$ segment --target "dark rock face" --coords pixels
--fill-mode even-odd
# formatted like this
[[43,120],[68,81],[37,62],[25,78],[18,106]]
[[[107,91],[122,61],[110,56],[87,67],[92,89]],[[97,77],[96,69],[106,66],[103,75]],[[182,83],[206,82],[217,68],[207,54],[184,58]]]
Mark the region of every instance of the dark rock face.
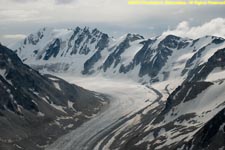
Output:
[[220,44],[224,42],[225,42],[225,40],[222,38],[212,36],[213,40],[212,43],[216,44]]
[[166,104],[164,109],[159,116],[155,119],[153,123],[155,124],[159,123],[164,119],[164,115],[168,113],[172,110],[177,106],[178,106],[182,103],[184,103],[188,101],[190,101],[194,99],[205,90],[214,84],[210,82],[205,82],[201,81],[203,82],[185,82],[181,85],[179,86],[171,93],[166,101]]
[[96,46],[96,48],[99,50],[97,51],[101,51],[108,46],[109,40],[109,36],[108,35],[103,33],[101,36],[101,37]]
[[[161,41],[160,42],[156,48],[153,48],[150,46],[156,42],[155,40],[148,40],[142,43],[145,45],[143,47],[135,56],[133,61],[135,66],[136,65],[141,64],[139,75],[141,77],[147,74],[148,75],[152,78],[156,77],[161,69],[162,69],[167,62],[169,56],[171,56],[173,52],[173,49],[177,48],[177,50],[184,48],[189,44],[187,41],[185,41],[178,37],[171,35],[169,35]],[[152,79],[156,81],[158,80],[156,79]]]
[[159,46],[157,50],[156,49],[157,53],[154,58],[153,57],[151,61],[146,61],[142,62],[140,72],[139,74],[141,77],[145,75],[146,74],[147,74],[151,77],[153,78],[158,74],[161,69],[165,64],[168,58],[168,55],[169,57],[172,53],[172,50],[169,49],[162,46]]
[[36,71],[25,65],[21,61],[14,52],[5,47],[0,44],[0,118],[0,149],[18,149],[18,146],[27,149],[43,149],[43,146],[52,142],[61,135],[79,126],[91,116],[99,111],[102,107],[104,102],[105,96],[99,94],[91,91],[89,91],[75,85],[72,85],[61,79],[50,75],[43,76]]
[[172,49],[176,48],[180,49],[181,48],[185,48],[185,47],[188,43],[182,40],[184,39],[181,38],[173,35],[169,35],[159,43],[159,47],[163,47],[163,45],[169,47],[167,48],[172,48]]
[[121,60],[121,54],[124,53],[125,50],[130,47],[130,42],[132,42],[138,40],[143,39],[143,37],[135,34],[127,34],[127,35],[123,41],[117,46],[115,47],[113,52],[108,56],[106,60],[103,64],[102,67],[104,72],[113,65],[113,68],[117,67],[118,63],[119,64]]
[[[76,35],[77,37],[73,44],[71,42],[70,42],[68,50],[72,47],[72,51],[71,51],[70,55],[74,55],[78,53],[83,55],[87,55],[91,50],[89,46],[89,43],[92,44],[95,42],[97,42],[97,45],[96,43],[95,48],[98,50],[96,51],[101,51],[106,47],[108,46],[109,38],[107,34],[102,33],[96,29],[95,29],[91,31],[90,32],[89,28],[84,28],[83,30],[80,28],[76,28],[73,35],[72,36],[70,40],[71,41],[73,40]],[[73,45],[73,48],[72,46]]]
[[[68,48],[65,54],[67,54],[68,52],[73,47],[73,43],[72,42],[78,33],[79,33],[81,29],[78,26],[74,31],[73,35],[70,38],[68,42]],[[73,53],[74,49],[72,50]],[[76,50],[75,51],[76,51]],[[76,52],[75,52],[76,53]]]
[[[188,60],[185,66],[185,68],[188,68],[192,66],[194,61],[195,61],[200,58],[202,53],[206,50],[206,46],[203,47],[196,53]],[[183,70],[183,72],[184,72],[184,71]]]
[[[91,71],[91,70],[95,64],[96,63],[100,60],[102,56],[101,55],[102,50],[104,50],[107,46],[108,48],[109,38],[107,34],[101,34],[101,37],[97,44],[95,48],[98,50],[84,63],[84,71],[83,69],[82,74],[90,74],[95,71]],[[91,32],[95,35],[99,33],[101,32],[96,29],[95,29]]]
[[210,82],[186,82],[188,83],[183,83],[181,86],[177,87],[177,89],[173,92],[170,95],[167,100],[165,109],[163,110],[166,112],[167,112],[177,105],[178,105],[182,102],[186,102],[191,100],[197,97],[198,93],[199,94],[210,86],[214,84]]
[[101,52],[99,51],[97,51],[93,56],[84,63],[84,71],[83,69],[82,74],[90,74],[93,72],[90,71],[96,62],[98,62],[98,61],[101,57]]
[[[206,44],[208,45],[203,45],[203,47],[201,47],[198,51],[196,49],[193,51],[197,51],[191,58],[187,61],[185,67],[182,72],[182,76],[183,75],[186,73],[188,73],[189,75],[188,79],[190,78],[190,74],[192,74],[194,72],[198,69],[199,69],[203,68],[204,66],[205,65],[200,65],[196,67],[198,68],[194,67],[194,70],[193,72],[192,69],[189,68],[193,68],[193,66],[196,66],[196,62],[198,62],[201,58],[203,54],[203,53],[207,53],[208,47],[209,47],[213,44],[219,45],[220,44],[224,43],[225,40],[222,38],[212,36],[211,39],[212,39],[211,43]],[[194,46],[196,42],[200,41],[199,40],[195,40],[192,42],[192,46]],[[207,76],[204,75],[202,78],[202,79]],[[200,71],[202,70],[198,70]],[[218,50],[219,52],[219,49]]]
[[29,44],[36,45],[39,41],[39,40],[43,38],[44,34],[43,36],[43,32],[47,29],[44,28],[42,29],[39,31],[38,31],[37,35],[30,34],[24,41],[24,43],[25,45],[29,43]]
[[150,46],[156,41],[154,40],[150,40],[150,39],[145,41],[141,43],[143,44],[143,46],[141,50],[135,55],[134,60],[134,64],[137,65],[143,61],[145,58],[146,60],[150,59],[151,54],[149,54],[150,49],[149,51],[148,47]]
[[225,145],[224,139],[225,139],[224,125],[225,123],[225,109],[223,109],[217,114],[200,129],[194,136],[192,140],[186,143],[183,143],[183,145],[184,149],[188,149],[199,150],[199,149],[206,150],[223,149]]
[[221,49],[216,52],[213,56],[208,59],[208,62],[205,63],[195,68],[188,73],[188,76],[186,80],[189,81],[196,81],[205,79],[213,70],[214,69],[218,67],[222,69],[224,69],[225,65],[225,48],[223,49]]
[[46,51],[46,53],[43,59],[46,60],[47,60],[51,57],[56,57],[58,55],[60,48],[60,40],[58,39],[56,39],[54,43],[51,45],[49,47]]
[[[73,49],[70,54],[71,55],[76,54],[78,52],[78,48],[79,48],[81,43],[84,39],[86,35],[85,35],[86,33],[88,37],[89,36],[89,32],[87,31],[84,32],[78,35],[78,38],[75,40]],[[82,52],[84,50],[80,50],[79,53],[81,54],[83,54],[81,53],[86,54]]]

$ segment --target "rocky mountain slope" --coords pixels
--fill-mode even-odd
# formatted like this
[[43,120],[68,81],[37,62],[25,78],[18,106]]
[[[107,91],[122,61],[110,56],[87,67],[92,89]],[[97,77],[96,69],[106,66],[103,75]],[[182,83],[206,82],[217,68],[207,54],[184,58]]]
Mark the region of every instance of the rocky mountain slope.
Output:
[[70,130],[76,128],[84,122],[94,116],[106,103],[104,95],[86,90],[78,86],[70,84],[60,78],[50,75],[43,75],[24,64],[14,52],[0,44],[0,120],[0,149],[33,149],[31,150],[39,149],[43,149],[44,146],[52,142],[61,135],[64,134]]
[[36,69],[46,72],[55,72],[72,73],[76,75],[96,75],[98,74],[112,78],[128,78],[144,84],[156,92],[159,97],[144,109],[139,111],[133,116],[126,119],[128,120],[105,137],[98,143],[98,149],[102,149],[106,148],[113,149],[129,150],[156,149],[162,150],[167,149],[191,149],[195,150],[202,149],[208,150],[225,149],[224,115],[225,103],[225,84],[224,80],[225,70],[225,39],[213,36],[207,36],[196,39],[191,39],[179,37],[172,35],[163,35],[150,39],[146,39],[140,35],[134,34],[128,34],[117,39],[115,39],[106,34],[99,31],[97,29],[91,30],[87,28],[82,29],[78,27],[75,29],[67,29],[60,30],[44,28],[35,33],[30,35],[24,40],[12,46],[12,47],[23,60],[27,64]]
[[[141,111],[133,118],[127,122],[128,125],[122,128],[119,132],[116,130],[112,132],[112,134],[102,140],[99,147],[103,147],[110,143],[110,149],[132,150],[153,149],[157,149],[162,150],[166,149],[189,150],[221,150],[225,148],[225,116],[224,112],[225,108],[225,79],[224,81],[225,48],[217,50],[214,55],[209,58],[207,62],[193,70],[189,74],[186,80],[181,84],[170,94],[166,100],[159,103],[155,102],[151,104],[145,109]],[[133,122],[138,115],[139,121],[134,126],[129,125],[129,122]],[[155,85],[151,83],[151,86],[155,87],[158,83]]]

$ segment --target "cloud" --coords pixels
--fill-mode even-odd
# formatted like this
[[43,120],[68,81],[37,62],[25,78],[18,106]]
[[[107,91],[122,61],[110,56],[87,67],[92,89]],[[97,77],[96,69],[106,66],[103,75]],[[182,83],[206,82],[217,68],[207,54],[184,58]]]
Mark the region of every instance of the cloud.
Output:
[[[98,23],[113,24],[114,26],[119,25],[128,28],[138,27],[146,31],[148,26],[155,26],[157,30],[161,30],[163,28],[168,26],[173,26],[179,22],[183,20],[187,20],[192,17],[200,22],[213,18],[220,16],[225,18],[224,7],[219,6],[215,7],[208,6],[198,7],[194,7],[186,6],[181,8],[180,6],[150,6],[128,5],[128,0],[0,0],[0,10],[11,11],[9,12],[20,10],[19,12],[9,16],[2,17],[0,11],[0,24],[8,21],[24,21],[24,23],[30,22],[37,23],[37,19],[41,23],[54,23],[56,24],[64,22],[83,23],[83,24],[92,23]],[[27,16],[20,19],[22,13]],[[33,11],[37,12],[35,15]]]
[[212,35],[221,37],[225,38],[225,18],[215,18],[210,21],[198,26],[195,26],[191,27],[188,21],[184,21],[178,24],[178,26],[173,30],[169,30],[163,33],[165,35],[171,34],[183,37],[186,37],[194,39],[208,35]]
[[23,34],[8,34],[6,35],[1,36],[6,39],[15,39],[20,40],[18,39],[23,39],[27,36]]
[[25,38],[27,36],[23,34],[3,34],[5,35],[1,35],[0,38],[0,43],[4,44],[4,45],[8,46],[16,42]]
[[[102,31],[110,34],[117,33],[115,36],[119,36],[128,32],[133,33],[138,33],[143,35],[146,37],[151,37],[156,35],[160,35],[170,26],[173,30],[178,23],[184,20],[189,21],[183,24],[185,25],[178,27],[186,30],[191,28],[189,24],[199,25],[211,19],[219,17],[225,18],[225,11],[224,6],[186,6],[182,7],[178,6],[155,6],[133,5],[127,5],[128,0],[0,0],[0,35],[21,33],[26,34],[35,31],[40,27],[47,26],[58,28],[74,28],[77,26],[89,26],[95,28],[95,27]],[[185,29],[185,27],[189,28]]]
[[[56,4],[66,4],[71,3],[77,0],[54,0]],[[12,2],[23,3],[27,3],[30,2],[28,3],[40,1],[38,0],[11,0]]]
[[66,4],[74,2],[76,0],[55,0],[56,4]]
[[11,0],[11,1],[21,3],[32,2],[39,1],[37,0]]
[[39,13],[38,11],[32,10],[25,10],[16,9],[12,10],[0,10],[0,16],[3,22],[4,21],[23,21],[32,20],[36,20],[40,17],[38,17]]

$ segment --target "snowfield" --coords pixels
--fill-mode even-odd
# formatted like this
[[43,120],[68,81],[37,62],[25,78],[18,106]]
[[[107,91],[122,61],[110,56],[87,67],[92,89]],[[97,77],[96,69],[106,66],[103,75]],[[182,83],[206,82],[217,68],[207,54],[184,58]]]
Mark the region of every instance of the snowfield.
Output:
[[[124,81],[126,80],[114,80],[106,78],[98,77],[74,77],[72,76],[58,75],[62,78],[66,80],[71,83],[79,85],[87,89],[92,90],[106,94],[111,97],[109,108],[108,108],[98,115],[75,130],[60,138],[54,143],[47,148],[47,150],[70,150],[75,149],[80,150],[85,149],[83,150],[92,149],[98,146],[98,142],[99,142],[112,131],[115,130],[119,131],[120,128],[113,129],[118,125],[122,125],[126,121],[122,121],[127,118],[133,114],[149,105],[157,99],[158,95],[154,91],[149,88],[145,86],[130,80]],[[136,115],[132,120],[128,121],[124,125],[134,124],[140,121],[140,116]],[[124,129],[124,126],[120,127]],[[103,149],[107,149],[107,146]],[[110,139],[113,140],[113,137]],[[107,144],[110,145],[110,143]]]

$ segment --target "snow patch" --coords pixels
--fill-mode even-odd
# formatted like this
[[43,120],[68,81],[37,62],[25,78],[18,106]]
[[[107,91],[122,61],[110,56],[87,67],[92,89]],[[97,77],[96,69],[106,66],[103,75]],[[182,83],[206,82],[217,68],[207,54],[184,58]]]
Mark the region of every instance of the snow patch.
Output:
[[73,107],[74,103],[68,100],[68,108],[75,109]]
[[60,86],[58,82],[53,82],[53,83],[56,89],[57,88],[60,92],[61,90]]
[[39,117],[44,117],[46,115],[44,113],[40,112],[38,112],[37,115]]
[[53,103],[49,104],[56,109],[64,113],[66,113],[64,109],[63,110],[64,107],[56,105]]

